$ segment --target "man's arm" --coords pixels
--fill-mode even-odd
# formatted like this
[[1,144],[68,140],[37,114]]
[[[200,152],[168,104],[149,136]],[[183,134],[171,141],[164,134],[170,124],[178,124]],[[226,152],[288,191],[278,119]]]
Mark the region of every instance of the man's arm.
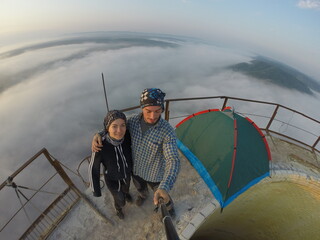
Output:
[[92,141],[92,152],[99,152],[101,149],[103,145],[102,144],[102,138],[101,136],[106,132],[102,131],[100,132],[95,134]]
[[176,180],[178,173],[180,169],[180,160],[178,152],[178,150],[176,142],[176,137],[174,132],[171,132],[171,134],[165,138],[165,140],[163,144],[163,152],[166,166],[165,167],[165,171],[163,179],[154,195],[154,202],[157,206],[159,198],[162,197],[166,204],[169,200],[169,196],[168,193],[172,188]]

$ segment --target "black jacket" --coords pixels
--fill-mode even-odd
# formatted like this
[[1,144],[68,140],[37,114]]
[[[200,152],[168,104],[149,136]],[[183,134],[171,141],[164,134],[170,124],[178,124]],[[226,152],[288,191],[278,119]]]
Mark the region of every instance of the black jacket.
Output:
[[103,142],[103,147],[100,152],[92,153],[91,160],[89,166],[89,175],[90,187],[92,188],[94,196],[101,196],[100,181],[100,167],[102,163],[104,170],[105,178],[110,180],[117,181],[126,178],[131,175],[132,171],[132,166],[131,139],[130,135],[127,129],[124,139],[123,143],[116,147],[111,144],[105,140]]

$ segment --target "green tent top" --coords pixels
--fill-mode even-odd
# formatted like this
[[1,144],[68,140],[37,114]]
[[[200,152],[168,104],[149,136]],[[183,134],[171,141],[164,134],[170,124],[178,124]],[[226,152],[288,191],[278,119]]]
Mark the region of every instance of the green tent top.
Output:
[[191,115],[177,124],[176,129],[178,147],[191,163],[206,183],[215,197],[219,202],[223,209],[238,196],[246,190],[267,176],[269,176],[269,163],[271,156],[266,138],[256,124],[248,118],[243,117],[227,108],[223,111],[216,109],[205,110]]

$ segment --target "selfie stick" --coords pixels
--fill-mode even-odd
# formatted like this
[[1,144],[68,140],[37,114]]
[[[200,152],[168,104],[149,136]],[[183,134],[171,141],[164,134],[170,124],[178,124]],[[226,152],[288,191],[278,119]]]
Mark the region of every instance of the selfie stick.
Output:
[[179,240],[179,238],[175,228],[173,224],[172,219],[170,215],[162,198],[160,198],[159,201],[160,206],[161,210],[162,217],[162,221],[165,227],[165,229],[167,240]]

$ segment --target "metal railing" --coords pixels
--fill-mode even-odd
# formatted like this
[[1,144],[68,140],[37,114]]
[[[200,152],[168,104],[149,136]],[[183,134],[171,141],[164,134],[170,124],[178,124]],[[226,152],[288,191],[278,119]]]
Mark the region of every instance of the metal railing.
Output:
[[[303,113],[277,103],[241,98],[225,96],[210,96],[206,97],[178,98],[165,100],[165,107],[164,116],[166,120],[170,122],[174,119],[181,119],[196,112],[193,105],[192,109],[189,106],[191,101],[213,100],[207,104],[208,108],[214,108],[225,109],[228,105],[236,103],[238,105],[236,110],[239,111],[244,104],[251,103],[257,104],[260,106],[270,106],[274,108],[267,116],[265,111],[262,115],[255,115],[254,112],[244,113],[243,114],[252,118],[257,124],[258,118],[263,118],[269,120],[265,123],[258,123],[259,128],[269,134],[274,134],[291,141],[299,144],[312,151],[320,152],[320,148],[319,144],[320,138],[319,134],[315,134],[316,130],[320,133],[320,121],[313,118]],[[180,116],[171,117],[171,111],[172,105],[179,102],[186,104],[188,109],[193,112],[188,112]],[[283,115],[278,113],[282,110],[288,111],[287,115],[296,114],[306,121],[302,121],[301,125],[296,125],[290,124],[288,120],[280,120]],[[279,125],[279,123],[283,126],[291,127],[293,130],[285,134],[276,129],[277,127],[272,128],[275,125]],[[139,109],[140,105],[128,108],[123,109],[120,111],[126,112]],[[306,126],[310,126],[310,123],[314,125],[316,129],[307,130]],[[308,142],[298,139],[307,135]],[[203,106],[198,109],[197,111],[204,110]],[[294,134],[301,131],[301,135]],[[230,101],[234,101],[231,104]],[[277,117],[281,117],[278,120]]]
[[[75,185],[66,173],[58,160],[53,158],[47,150],[48,149],[43,148],[26,162],[5,181],[0,186],[0,192],[4,192],[6,190],[5,194],[9,194],[8,190],[13,189],[20,203],[20,207],[14,211],[9,213],[8,220],[0,225],[1,238],[6,239],[18,238],[21,239],[46,239],[64,218],[76,203],[77,204],[81,198],[97,215],[101,217],[103,221],[110,224],[114,224],[114,222],[96,209],[86,196],[82,194],[80,190]],[[41,186],[34,188],[24,186],[18,184],[19,181],[26,185],[25,179],[19,179],[15,180],[23,171],[30,167],[33,162],[42,157],[46,158],[53,167],[53,171],[50,172],[49,168],[46,166],[45,171],[41,171],[45,173],[45,179],[39,179]],[[37,199],[36,198],[40,193],[57,195],[57,197],[52,197],[48,199],[48,197]],[[56,192],[50,192],[45,189],[48,188],[54,188]],[[35,192],[30,196],[26,192],[27,190]],[[43,205],[43,201],[46,204],[45,209],[37,205]],[[14,199],[9,199],[11,207]],[[41,176],[34,176],[31,178],[36,178]],[[7,228],[7,232],[2,232]],[[29,226],[24,224],[28,222]],[[15,227],[19,225],[18,229]],[[32,184],[39,185],[34,183]]]
[[[113,224],[113,221],[100,213],[73,183],[64,170],[59,162],[50,155],[48,151],[44,148],[32,157],[10,176],[7,181],[3,182],[0,186],[0,193],[7,187],[13,188],[17,196],[23,198],[24,202],[20,199],[20,206],[10,218],[5,223],[0,225],[1,232],[12,222],[22,214],[27,212],[24,209],[31,205],[34,197],[40,192],[44,192],[45,187],[57,176],[60,176],[64,183],[65,188],[49,203],[43,208],[38,216],[33,216],[31,224],[25,228],[23,233],[20,233],[20,239],[46,239],[52,231],[66,215],[71,208],[82,198],[105,222]],[[233,110],[250,117],[262,130],[269,134],[274,134],[299,144],[310,150],[319,153],[319,146],[320,136],[314,133],[320,130],[320,121],[310,117],[305,114],[282,105],[270,102],[231,97],[223,96],[214,96],[212,97],[203,97],[187,98],[167,99],[165,102],[165,119],[171,123],[180,119],[180,120],[200,110],[216,108],[223,109],[228,106],[232,105]],[[54,168],[55,172],[49,176],[47,180],[42,180],[42,184],[32,196],[26,196],[22,191],[26,188],[15,183],[15,178],[35,160],[41,156],[44,156]],[[258,104],[260,109],[262,105],[272,107],[266,112],[263,108],[260,115],[258,111],[247,111],[242,107],[248,104]],[[126,108],[121,110],[127,112],[141,108],[139,106]],[[284,126],[292,130],[285,133],[278,130]],[[300,119],[297,123],[290,123],[296,114]],[[196,101],[208,101],[205,105],[201,104],[190,104]],[[308,142],[301,140],[300,136],[304,136],[307,135]],[[179,116],[171,116],[171,112],[178,112]],[[291,118],[282,120],[282,116],[291,116]],[[297,130],[301,134],[297,136],[294,134]],[[89,161],[86,157],[81,163]],[[84,179],[80,177],[84,184],[86,183]],[[264,120],[259,122],[259,118]],[[311,130],[306,129],[311,126]],[[288,111],[284,114],[283,115],[283,111]],[[77,170],[79,174],[79,165]]]

